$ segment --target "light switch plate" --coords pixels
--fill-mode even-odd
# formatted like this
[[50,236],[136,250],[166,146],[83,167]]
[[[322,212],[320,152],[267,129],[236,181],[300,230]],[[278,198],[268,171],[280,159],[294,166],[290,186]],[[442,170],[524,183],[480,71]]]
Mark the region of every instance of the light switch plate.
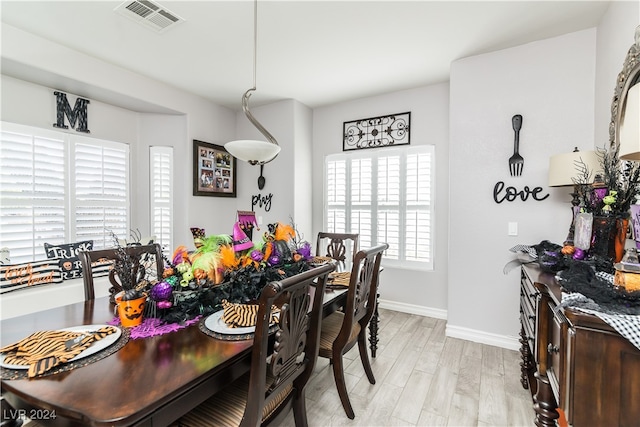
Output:
[[516,222],[509,222],[508,225],[508,235],[511,236],[517,236],[518,234],[518,223]]

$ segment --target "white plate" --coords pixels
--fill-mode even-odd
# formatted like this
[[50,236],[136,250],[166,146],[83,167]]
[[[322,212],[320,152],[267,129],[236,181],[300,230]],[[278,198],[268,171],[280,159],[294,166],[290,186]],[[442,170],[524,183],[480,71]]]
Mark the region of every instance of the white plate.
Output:
[[243,334],[252,333],[255,331],[255,326],[245,327],[239,327],[231,328],[222,320],[222,316],[225,310],[221,310],[214,313],[205,319],[205,326],[210,330],[221,334],[234,335],[239,335]]
[[[110,325],[83,325],[74,327],[60,329],[63,331],[78,332],[84,332],[95,331],[103,327],[110,327],[115,329],[115,332],[94,343],[89,347],[67,362],[75,361],[97,353],[105,349],[113,344],[118,340],[122,333],[120,328]],[[11,369],[18,369],[25,370],[29,369],[29,365],[19,365],[5,364],[4,361],[5,355],[0,353],[0,366]]]

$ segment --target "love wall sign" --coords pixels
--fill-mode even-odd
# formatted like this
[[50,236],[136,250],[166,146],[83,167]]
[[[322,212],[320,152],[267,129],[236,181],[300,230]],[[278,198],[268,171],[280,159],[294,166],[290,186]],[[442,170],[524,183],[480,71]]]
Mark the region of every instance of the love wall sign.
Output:
[[524,186],[522,190],[518,190],[516,187],[510,186],[504,186],[506,185],[503,181],[499,181],[494,185],[493,195],[494,201],[499,204],[505,201],[509,202],[513,202],[519,199],[526,202],[530,196],[532,200],[539,201],[543,201],[549,197],[548,193],[544,195],[540,194],[544,189],[541,187],[535,187],[532,189],[528,186]]

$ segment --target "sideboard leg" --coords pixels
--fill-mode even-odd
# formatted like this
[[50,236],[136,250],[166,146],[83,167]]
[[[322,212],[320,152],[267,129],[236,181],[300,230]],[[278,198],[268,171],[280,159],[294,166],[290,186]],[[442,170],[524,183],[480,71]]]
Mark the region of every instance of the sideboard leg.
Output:
[[535,376],[537,383],[537,391],[534,397],[534,409],[536,413],[535,425],[539,427],[556,427],[556,421],[559,417],[557,410],[557,405],[551,386],[547,377],[536,371]]

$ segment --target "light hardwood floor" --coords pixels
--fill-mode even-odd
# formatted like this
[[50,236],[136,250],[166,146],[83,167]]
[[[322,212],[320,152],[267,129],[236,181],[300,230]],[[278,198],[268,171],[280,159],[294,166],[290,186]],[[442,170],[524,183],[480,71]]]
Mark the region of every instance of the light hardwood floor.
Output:
[[[534,415],[530,393],[520,385],[520,356],[519,352],[457,339],[445,337],[445,321],[437,319],[380,309],[379,347],[377,357],[371,361],[376,380],[376,385],[369,384],[361,364],[356,345],[345,357],[345,375],[350,398],[356,415],[354,420],[348,419],[343,410],[335,386],[332,371],[327,359],[319,358],[314,375],[307,386],[307,407],[309,424],[313,427],[344,426],[482,426],[533,426]],[[281,425],[294,426],[293,414],[291,414]]]

